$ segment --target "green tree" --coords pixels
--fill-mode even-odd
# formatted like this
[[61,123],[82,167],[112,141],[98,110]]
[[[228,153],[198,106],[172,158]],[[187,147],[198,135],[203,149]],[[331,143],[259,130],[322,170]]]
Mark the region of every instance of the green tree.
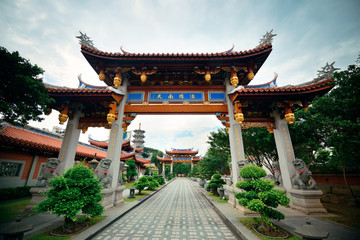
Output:
[[173,172],[176,174],[187,174],[191,171],[191,167],[190,163],[174,163]]
[[280,220],[286,217],[280,212],[273,209],[280,205],[285,206],[289,204],[290,200],[282,191],[278,190],[273,190],[274,182],[267,180],[261,178],[267,175],[265,170],[258,166],[253,165],[249,165],[242,168],[240,172],[240,176],[246,180],[236,183],[236,187],[245,190],[246,192],[237,193],[235,196],[239,200],[239,204],[247,208],[252,211],[258,212],[261,216],[261,224],[257,230],[261,232],[266,234],[270,229],[270,227],[273,227],[269,219],[273,219]]
[[150,174],[150,168],[148,167],[146,167],[144,174],[145,176],[149,176]]
[[134,187],[139,190],[139,194],[141,194],[141,191],[145,189],[144,188],[149,186],[148,178],[144,176],[142,177],[140,177],[136,183],[135,181]]
[[210,178],[214,173],[229,174],[229,170],[230,150],[229,136],[224,127],[215,132],[211,132],[207,142],[210,146],[205,155],[203,159],[200,163],[201,172],[204,174],[206,173]]
[[214,174],[212,177],[212,178],[206,188],[208,189],[206,190],[211,190],[213,194],[214,195],[218,195],[217,189],[223,186],[223,184],[226,184],[226,182],[222,179],[220,174]]
[[244,148],[246,156],[253,158],[255,164],[259,166],[263,166],[270,170],[270,172],[273,172],[272,166],[272,162],[278,160],[275,142],[273,134],[271,134],[264,128],[250,128],[242,130],[242,135],[244,143]]
[[64,175],[56,177],[50,181],[50,188],[46,195],[46,199],[38,204],[35,208],[36,212],[45,212],[49,211],[58,216],[65,216],[65,222],[64,229],[67,231],[72,231],[74,227],[74,223],[76,220],[76,215],[81,212],[87,215],[97,216],[101,215],[103,211],[103,207],[100,203],[102,198],[101,191],[101,187],[99,184],[99,179],[94,177],[93,172],[81,164],[67,170]]
[[22,58],[17,51],[10,53],[4,47],[0,47],[0,80],[1,84],[0,93],[0,113],[5,121],[13,124],[22,125],[27,124],[29,120],[40,121],[44,119],[39,116],[44,113],[48,113],[47,106],[55,101],[48,96],[48,92],[43,83],[41,75],[42,75],[44,71],[36,65],[32,65],[29,60]]
[[158,182],[156,181],[154,177],[150,176],[148,178],[147,176],[148,184],[148,189],[150,190],[154,190],[158,187],[160,186]]
[[130,181],[134,180],[134,177],[138,175],[137,170],[136,172],[136,167],[135,160],[133,159],[129,159],[131,160],[127,160],[126,164],[128,165],[126,175],[128,179],[128,181]]

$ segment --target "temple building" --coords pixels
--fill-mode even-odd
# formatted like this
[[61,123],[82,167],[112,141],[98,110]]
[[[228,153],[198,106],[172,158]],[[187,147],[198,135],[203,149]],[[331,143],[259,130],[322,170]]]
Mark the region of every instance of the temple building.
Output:
[[200,156],[196,156],[198,153],[198,151],[194,151],[193,148],[187,149],[179,149],[171,148],[171,150],[170,151],[166,150],[165,149],[166,155],[162,157],[158,157],[158,159],[162,165],[163,169],[162,170],[163,176],[165,173],[165,165],[169,165],[172,167],[171,168],[170,172],[173,173],[173,167],[174,163],[189,163],[191,164],[191,168],[192,170],[194,164],[196,164],[200,161],[202,160]]

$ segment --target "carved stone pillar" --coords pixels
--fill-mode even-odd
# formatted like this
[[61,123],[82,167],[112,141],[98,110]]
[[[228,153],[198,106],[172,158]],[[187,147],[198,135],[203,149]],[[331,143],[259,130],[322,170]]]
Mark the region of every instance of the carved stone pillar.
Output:
[[281,119],[280,115],[277,109],[272,114],[275,120],[276,129],[274,129],[274,136],[278,155],[281,174],[283,182],[283,185],[287,191],[292,188],[291,177],[295,175],[295,169],[292,163],[294,161],[295,157],[292,144],[290,135],[287,123],[285,119]]
[[78,129],[79,121],[79,120],[81,116],[82,107],[78,106],[75,111],[72,119],[69,119],[66,128],[58,158],[59,158],[60,162],[60,163],[56,170],[55,169],[56,174],[61,175],[68,169],[74,166],[74,161],[78,144],[81,129]]
[[230,85],[230,83],[228,79],[226,81],[226,97],[228,105],[229,125],[230,123],[229,132],[230,148],[231,154],[232,180],[234,187],[236,183],[237,183],[240,176],[239,173],[239,168],[237,162],[242,159],[245,159],[244,148],[241,128],[240,124],[234,119],[234,106],[228,96],[229,92],[234,88]]

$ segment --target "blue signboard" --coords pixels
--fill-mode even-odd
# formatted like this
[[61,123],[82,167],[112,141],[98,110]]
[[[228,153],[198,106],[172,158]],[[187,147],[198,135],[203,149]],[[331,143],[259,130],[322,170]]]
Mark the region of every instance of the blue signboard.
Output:
[[204,101],[204,99],[203,92],[176,92],[172,93],[160,92],[149,92],[149,101],[174,101]]
[[127,101],[143,101],[144,99],[144,92],[130,92],[129,94],[128,92]]
[[209,101],[226,101],[226,99],[225,92],[209,92]]

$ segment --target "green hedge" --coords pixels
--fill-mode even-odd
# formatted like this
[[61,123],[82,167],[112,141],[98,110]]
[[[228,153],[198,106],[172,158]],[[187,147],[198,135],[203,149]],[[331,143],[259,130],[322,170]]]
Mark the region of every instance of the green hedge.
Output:
[[24,187],[6,188],[1,188],[0,191],[0,201],[9,200],[14,199],[27,197],[31,197],[30,188],[32,187],[28,186],[22,186]]

